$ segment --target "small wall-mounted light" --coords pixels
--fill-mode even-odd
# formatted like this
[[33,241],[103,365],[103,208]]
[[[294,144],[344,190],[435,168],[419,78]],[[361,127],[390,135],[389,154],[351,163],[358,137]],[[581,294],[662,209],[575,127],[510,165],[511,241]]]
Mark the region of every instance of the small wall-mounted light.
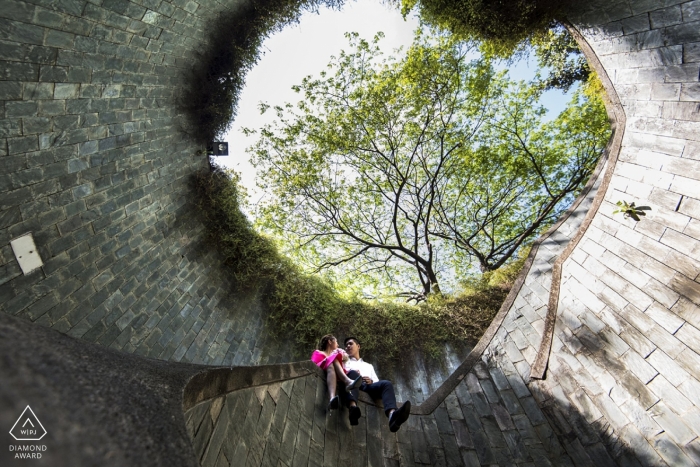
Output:
[[37,249],[31,233],[27,233],[15,239],[10,242],[15,256],[22,270],[25,275],[41,267],[43,263]]
[[207,144],[207,154],[211,156],[228,156],[228,142],[221,142],[213,141]]

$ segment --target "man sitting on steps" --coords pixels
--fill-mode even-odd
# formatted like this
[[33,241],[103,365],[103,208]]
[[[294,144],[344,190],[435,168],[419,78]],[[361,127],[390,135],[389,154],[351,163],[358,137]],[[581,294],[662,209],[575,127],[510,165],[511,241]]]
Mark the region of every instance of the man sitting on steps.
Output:
[[[379,380],[372,365],[360,359],[360,345],[356,337],[347,337],[344,342],[346,351],[349,356],[348,360],[345,364],[346,369],[349,370],[347,376],[352,379],[362,376],[363,381],[359,389],[367,393],[373,400],[382,398],[385,413],[389,419],[390,432],[396,432],[409,417],[411,405],[410,401],[406,401],[401,407],[397,409],[395,393],[392,383],[386,380]],[[349,408],[350,425],[358,425],[358,421],[361,416],[361,410],[357,405],[358,389],[353,389],[350,393],[346,393],[346,404]]]

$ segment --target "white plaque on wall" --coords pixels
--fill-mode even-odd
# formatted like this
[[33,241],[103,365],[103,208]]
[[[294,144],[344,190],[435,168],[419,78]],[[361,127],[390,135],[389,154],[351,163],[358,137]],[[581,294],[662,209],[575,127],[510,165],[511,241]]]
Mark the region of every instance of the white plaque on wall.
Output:
[[22,270],[25,275],[35,270],[43,265],[42,260],[37,250],[31,233],[28,233],[11,241],[11,245],[16,258]]

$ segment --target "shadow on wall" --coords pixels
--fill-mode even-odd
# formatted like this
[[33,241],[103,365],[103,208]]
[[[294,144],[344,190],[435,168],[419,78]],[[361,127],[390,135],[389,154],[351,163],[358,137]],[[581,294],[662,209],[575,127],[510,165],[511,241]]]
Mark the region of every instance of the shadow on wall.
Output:
[[[0,466],[21,466],[30,463],[41,466],[66,467],[95,465],[120,467],[128,466],[197,467],[198,463],[187,435],[182,410],[182,393],[187,381],[206,367],[150,359],[109,349],[73,338],[22,319],[0,313],[0,423],[3,448],[0,452]],[[8,433],[27,406],[31,408],[47,433],[40,441],[17,441]],[[14,456],[20,452],[6,446],[38,446],[45,446],[41,459],[21,459]]]

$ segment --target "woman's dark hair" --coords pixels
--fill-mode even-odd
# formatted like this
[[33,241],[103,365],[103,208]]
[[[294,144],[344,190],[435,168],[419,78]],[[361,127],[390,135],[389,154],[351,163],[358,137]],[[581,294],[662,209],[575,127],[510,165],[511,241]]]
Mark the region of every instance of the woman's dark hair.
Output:
[[336,339],[333,335],[329,334],[325,335],[321,339],[319,346],[319,350],[324,351],[325,351],[331,341],[336,340]]

